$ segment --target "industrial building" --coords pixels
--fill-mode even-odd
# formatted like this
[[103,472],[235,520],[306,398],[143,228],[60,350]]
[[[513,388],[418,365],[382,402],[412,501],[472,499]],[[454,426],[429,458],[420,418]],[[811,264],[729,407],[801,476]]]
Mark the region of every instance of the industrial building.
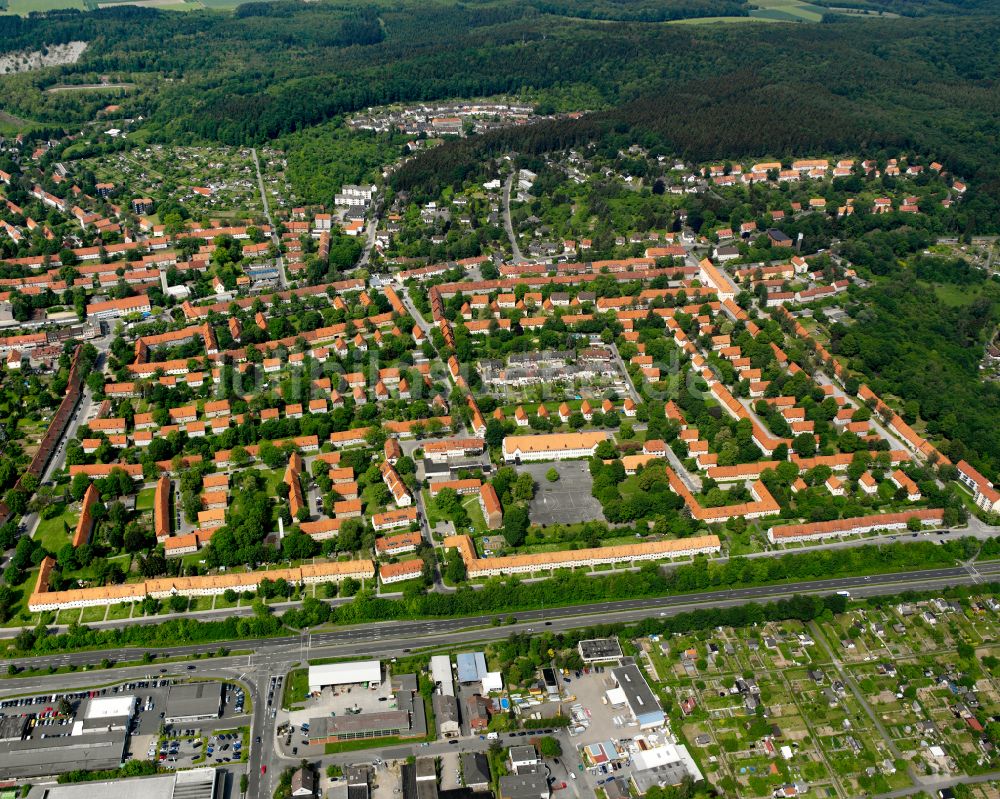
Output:
[[578,644],[578,651],[584,663],[590,663],[619,660],[624,656],[618,638],[610,638],[580,640]]
[[607,692],[608,698],[612,706],[624,704],[629,710],[634,721],[638,723],[641,729],[650,729],[662,726],[665,722],[665,715],[655,695],[649,686],[639,667],[632,663],[612,669],[611,675],[616,687]]
[[654,748],[640,751],[633,755],[631,770],[631,782],[640,796],[653,787],[680,784],[687,776],[696,781],[702,780],[702,774],[684,746],[669,744],[665,744]]
[[481,682],[488,672],[486,664],[485,655],[482,651],[472,653],[461,653],[456,656],[459,683],[464,684]]
[[57,785],[51,783],[33,787],[28,795],[29,799],[133,799],[139,795],[144,799],[216,799],[224,794],[225,779],[224,772],[213,768],[198,768],[174,773],[139,778]]
[[223,684],[216,682],[201,682],[197,683],[174,685],[169,688],[164,722],[171,724],[193,722],[221,717],[223,706]]
[[309,688],[311,692],[316,693],[326,687],[346,685],[363,685],[378,684],[382,682],[381,663],[377,660],[368,660],[310,666],[308,676]]
[[435,655],[431,657],[430,664],[431,678],[438,688],[441,694],[445,695],[454,696],[454,687],[450,657],[447,655]]

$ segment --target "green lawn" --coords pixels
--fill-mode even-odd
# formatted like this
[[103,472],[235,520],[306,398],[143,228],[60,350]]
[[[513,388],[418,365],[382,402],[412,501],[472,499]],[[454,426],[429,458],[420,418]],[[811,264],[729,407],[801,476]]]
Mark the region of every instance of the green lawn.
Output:
[[94,607],[88,607],[84,608],[80,619],[81,623],[85,623],[98,622],[103,620],[105,616],[106,607],[102,606],[96,606]]
[[938,284],[936,283],[931,286],[935,294],[940,301],[946,305],[953,307],[966,306],[981,296],[982,290],[980,286],[960,286],[948,284]]
[[302,668],[290,670],[285,680],[284,689],[282,700],[282,708],[290,709],[305,702],[309,694],[308,677],[308,669]]
[[274,470],[264,470],[263,474],[265,477],[265,489],[268,495],[272,497],[276,496],[277,486],[283,480],[285,469],[276,469]]
[[423,488],[422,492],[423,504],[428,524],[432,528],[439,522],[444,520],[443,516],[439,514],[435,502],[431,497],[429,490]]
[[479,493],[470,495],[463,500],[462,504],[468,514],[476,533],[482,533],[484,534],[489,532],[479,501]]
[[[73,533],[78,519],[78,514],[67,509],[63,514],[47,520],[40,520],[35,533],[35,538],[48,552],[56,553],[66,544],[71,542]],[[68,524],[69,531],[65,530]]]
[[120,603],[109,606],[108,619],[115,619],[117,620],[129,618],[131,614],[131,605],[125,605]]
[[155,488],[142,489],[137,495],[136,502],[136,507],[138,511],[148,511],[153,509],[155,496]]

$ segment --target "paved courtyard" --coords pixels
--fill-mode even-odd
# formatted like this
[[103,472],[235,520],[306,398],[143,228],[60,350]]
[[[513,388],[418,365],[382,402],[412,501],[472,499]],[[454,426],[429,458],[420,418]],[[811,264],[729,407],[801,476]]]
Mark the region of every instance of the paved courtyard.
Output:
[[[591,496],[592,480],[586,461],[569,461],[561,463],[540,463],[522,464],[517,470],[532,474],[537,486],[536,494],[530,505],[529,512],[531,523],[544,526],[559,523],[574,523],[592,520],[603,520],[603,513],[599,502]],[[561,477],[557,482],[548,482],[545,474],[554,467]]]

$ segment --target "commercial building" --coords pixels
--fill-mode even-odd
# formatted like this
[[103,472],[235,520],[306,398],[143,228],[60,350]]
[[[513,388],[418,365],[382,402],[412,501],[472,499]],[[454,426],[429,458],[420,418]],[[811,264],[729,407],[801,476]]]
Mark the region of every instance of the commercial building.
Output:
[[459,683],[466,684],[481,682],[486,675],[488,671],[486,664],[485,655],[482,651],[472,653],[462,653],[457,655],[456,659]]
[[382,680],[381,663],[377,660],[368,660],[310,666],[308,676],[309,687],[311,692],[319,692],[325,687],[345,685],[362,685],[379,684]]
[[100,770],[117,768],[125,761],[128,738],[127,730],[120,729],[111,731],[96,731],[89,734],[71,734],[65,737],[47,737],[43,739],[38,735],[21,740],[0,741],[0,779],[10,779],[44,775],[53,775],[76,769]]
[[611,675],[616,687],[623,692],[625,704],[628,708],[634,721],[638,723],[641,729],[650,729],[660,727],[665,723],[665,715],[655,695],[649,686],[639,667],[633,663],[612,669]]
[[348,740],[366,739],[408,735],[410,728],[409,714],[402,710],[393,710],[355,715],[344,715],[333,717],[322,717],[310,720],[310,739],[312,743],[329,743]]
[[74,735],[128,730],[136,708],[136,697],[131,695],[92,698],[88,701],[82,714],[74,723],[72,733]]
[[216,682],[201,682],[188,684],[171,685],[168,692],[164,721],[171,724],[186,723],[221,717],[223,705],[223,684]]
[[680,784],[687,776],[696,781],[702,780],[702,774],[684,746],[669,744],[665,744],[654,748],[639,751],[632,756],[631,781],[637,792],[642,796],[652,787]]
[[616,637],[599,639],[588,639],[578,642],[578,651],[583,661],[587,663],[616,660],[620,660],[623,656],[620,642]]
[[392,681],[397,685],[394,695],[397,709],[352,715],[326,716],[310,719],[310,736],[313,744],[323,744],[341,741],[389,737],[418,738],[427,735],[427,719],[424,701],[417,689],[417,677],[413,674],[403,674]]
[[33,787],[28,795],[29,799],[133,799],[139,795],[144,799],[216,799],[224,794],[225,782],[225,772],[214,768],[199,768],[148,777],[59,785],[49,783]]

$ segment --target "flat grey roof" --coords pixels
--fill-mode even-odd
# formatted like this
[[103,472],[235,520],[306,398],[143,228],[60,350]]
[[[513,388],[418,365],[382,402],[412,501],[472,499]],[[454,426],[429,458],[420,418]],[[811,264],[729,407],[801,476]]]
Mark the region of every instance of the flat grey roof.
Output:
[[176,719],[217,717],[221,714],[223,685],[217,682],[201,682],[195,683],[173,685],[169,687],[165,720]]
[[139,778],[34,787],[29,794],[29,799],[123,799],[133,799],[137,796],[147,799],[215,799],[219,772],[214,768],[200,768],[187,771]]
[[617,685],[623,690],[628,704],[632,712],[637,718],[652,713],[662,713],[662,709],[658,700],[648,684],[640,668],[634,664],[630,664],[612,669],[612,675]]
[[[6,778],[57,774],[78,769],[98,770],[118,767],[123,759],[126,747],[126,730],[118,730],[110,732],[99,732],[74,736],[45,738],[35,737],[24,740],[0,742],[0,777]],[[70,728],[65,726],[67,734]]]
[[585,660],[610,660],[622,658],[623,654],[619,640],[615,637],[610,638],[580,640],[578,647],[581,657]]
[[400,710],[395,710],[353,715],[341,715],[334,717],[322,717],[310,719],[310,732],[313,739],[327,737],[347,733],[356,733],[369,731],[398,730],[410,731],[410,718],[408,712]]
[[21,740],[24,736],[27,730],[28,720],[28,716],[5,716],[0,719],[0,741],[17,740]]

